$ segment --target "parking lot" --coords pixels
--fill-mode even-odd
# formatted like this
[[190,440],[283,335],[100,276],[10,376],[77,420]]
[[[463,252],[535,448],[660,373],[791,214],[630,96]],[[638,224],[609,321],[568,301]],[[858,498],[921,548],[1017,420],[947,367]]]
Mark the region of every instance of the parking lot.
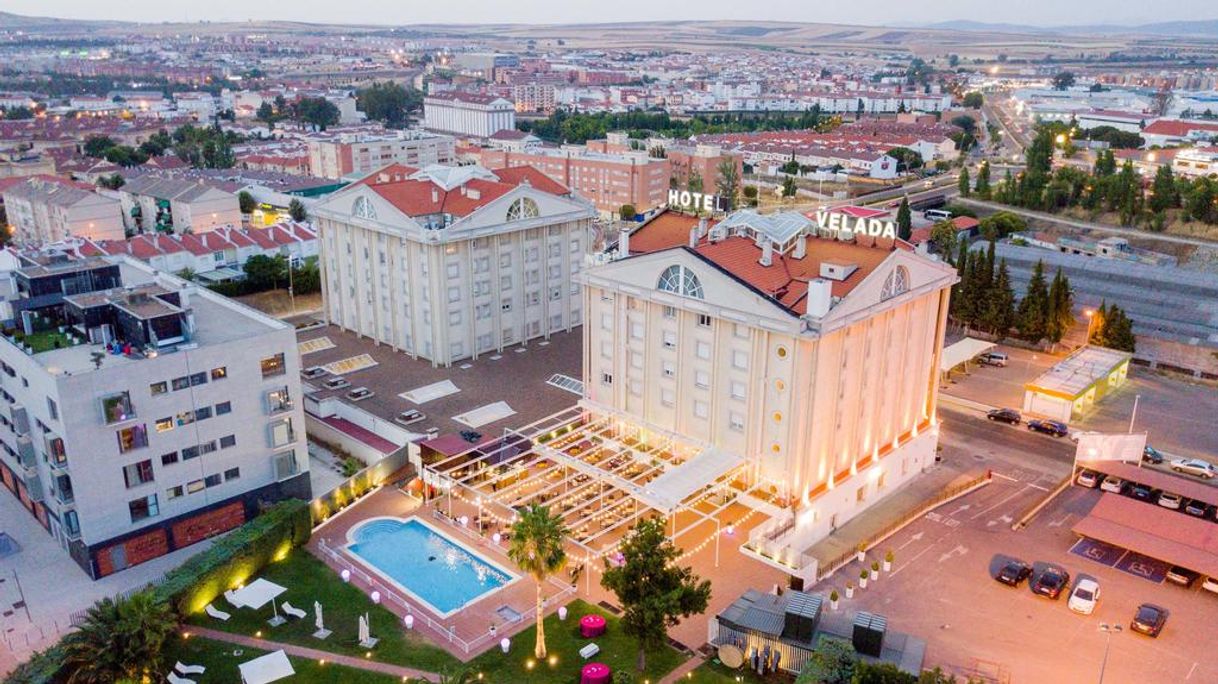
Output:
[[[1103,545],[1081,544],[1070,528],[1090,512],[1101,492],[1072,486],[1051,502],[1023,531],[1013,531],[1010,524],[1046,493],[1063,472],[1069,472],[1068,443],[944,410],[944,440],[962,442],[991,464],[995,482],[923,517],[882,544],[876,558],[890,548],[896,557],[891,571],[850,600],[843,600],[842,610],[872,610],[888,617],[892,629],[917,635],[928,641],[927,664],[997,682],[1059,682],[1094,681],[1098,676],[1107,636],[1099,631],[1100,622],[1120,624],[1125,630],[1113,636],[1105,682],[1218,682],[1218,661],[1209,652],[1218,597],[1195,586],[1186,589],[1160,581],[1167,568],[1156,561]],[[1033,580],[1051,563],[1067,569],[1071,576],[1071,589],[1081,577],[1097,580],[1102,597],[1093,615],[1083,616],[1067,610],[1067,591],[1057,602],[1032,594],[1029,583],[1011,589],[992,578],[1013,557],[1034,564]],[[1136,607],[1145,601],[1169,610],[1167,625],[1158,640],[1128,631]],[[853,562],[817,587],[817,591],[843,590],[847,581],[857,582],[860,567]],[[1009,445],[1017,433],[1027,446],[1019,453]]]

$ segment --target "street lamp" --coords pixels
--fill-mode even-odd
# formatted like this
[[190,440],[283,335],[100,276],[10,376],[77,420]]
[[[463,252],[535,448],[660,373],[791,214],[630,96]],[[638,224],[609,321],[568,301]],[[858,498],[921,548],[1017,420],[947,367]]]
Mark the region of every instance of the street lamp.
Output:
[[1096,319],[1096,311],[1089,309],[1085,309],[1084,313],[1088,320],[1088,325],[1085,345],[1089,345],[1091,342],[1092,327]]
[[1111,640],[1113,633],[1122,633],[1123,627],[1119,624],[1114,624],[1110,625],[1106,623],[1100,623],[1099,630],[1107,635],[1106,645],[1100,671],[1099,679],[1099,683],[1102,684],[1103,680],[1108,656],[1111,644]]

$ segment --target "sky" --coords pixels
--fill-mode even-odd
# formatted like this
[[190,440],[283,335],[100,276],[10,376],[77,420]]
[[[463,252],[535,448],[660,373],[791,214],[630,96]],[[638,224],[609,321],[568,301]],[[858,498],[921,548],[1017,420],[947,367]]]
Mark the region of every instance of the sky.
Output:
[[1218,18],[1218,6],[1211,0],[1023,0],[1016,2],[965,0],[852,0],[848,2],[814,2],[807,0],[768,0],[762,4],[734,0],[703,0],[681,3],[634,0],[482,0],[211,0],[121,0],[114,2],[94,0],[2,0],[0,10],[24,15],[147,21],[234,21],[274,19],[332,23],[414,24],[421,23],[585,23],[610,21],[739,19],[847,23],[870,25],[917,24],[959,19],[1041,25],[1092,24],[1131,24],[1178,20]]

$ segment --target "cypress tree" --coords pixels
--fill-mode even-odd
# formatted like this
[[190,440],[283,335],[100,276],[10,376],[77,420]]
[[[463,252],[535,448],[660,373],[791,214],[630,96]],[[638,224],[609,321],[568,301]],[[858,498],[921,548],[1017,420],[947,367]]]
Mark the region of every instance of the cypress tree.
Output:
[[1017,315],[1017,324],[1022,337],[1029,342],[1038,342],[1046,336],[1046,318],[1049,302],[1048,289],[1045,281],[1043,261],[1038,261],[1028,285],[1025,295],[1019,304]]
[[982,199],[989,200],[991,195],[990,178],[990,167],[988,161],[983,161],[979,168],[975,188],[976,194]]
[[907,195],[902,200],[897,212],[896,221],[898,228],[898,237],[903,240],[908,241],[912,234],[912,221],[911,212]]
[[969,197],[971,190],[969,173],[967,167],[961,169],[958,181],[958,189],[962,197]]
[[989,290],[986,305],[986,310],[981,323],[983,328],[1002,337],[1010,331],[1014,317],[1014,307],[1015,297],[1010,281],[1009,271],[1005,259],[1000,260],[994,281]]

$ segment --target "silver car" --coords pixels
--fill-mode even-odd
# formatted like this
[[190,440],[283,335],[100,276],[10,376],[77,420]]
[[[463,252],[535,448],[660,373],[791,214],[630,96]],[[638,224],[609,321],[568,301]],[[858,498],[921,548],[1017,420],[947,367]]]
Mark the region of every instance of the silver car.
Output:
[[1211,479],[1218,475],[1218,471],[1212,463],[1198,459],[1175,459],[1170,462],[1170,467],[1174,471],[1208,479]]

